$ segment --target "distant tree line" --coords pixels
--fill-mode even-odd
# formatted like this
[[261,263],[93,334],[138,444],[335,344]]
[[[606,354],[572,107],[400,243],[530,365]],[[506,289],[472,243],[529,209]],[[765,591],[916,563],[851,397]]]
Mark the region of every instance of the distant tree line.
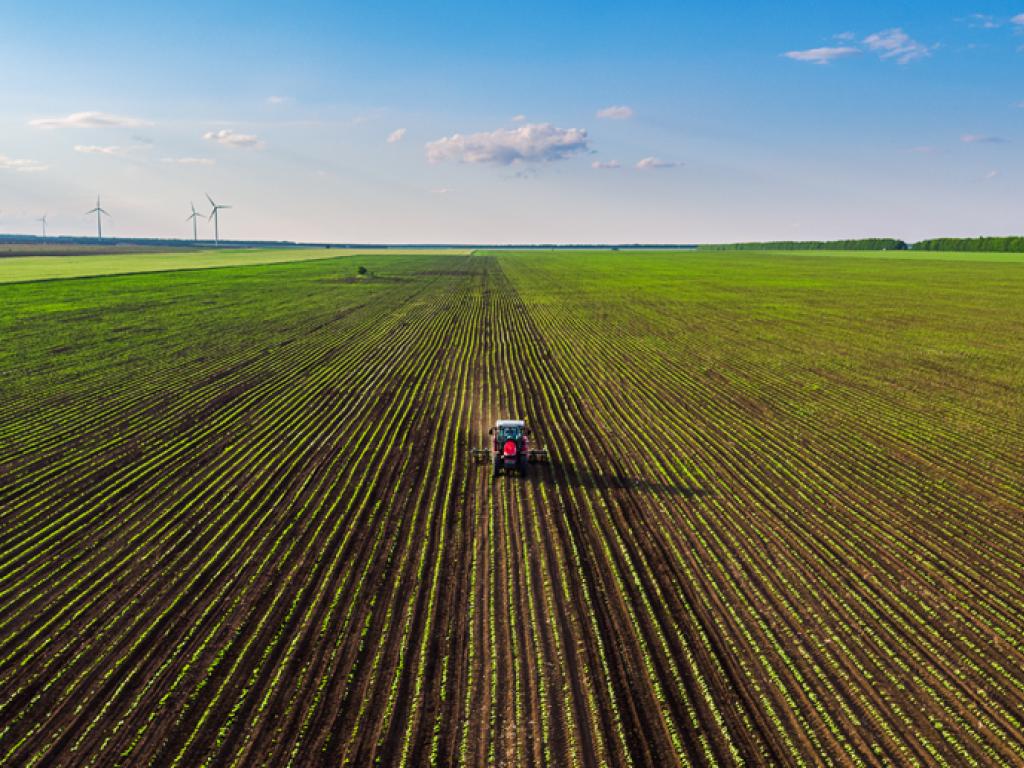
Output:
[[1024,252],[1024,236],[1009,236],[1007,237],[949,238],[941,238],[921,241],[912,246],[914,250],[937,251],[1003,252]]
[[826,241],[784,241],[704,245],[698,246],[700,250],[724,251],[739,250],[906,250],[938,251],[999,252],[1024,252],[1024,237],[1020,236],[1002,237],[954,238],[941,238],[926,240],[911,244],[898,239],[888,238],[873,238],[850,240]]
[[905,250],[909,247],[904,241],[891,238],[870,238],[866,239],[827,241],[784,241],[707,245],[699,246],[703,250]]

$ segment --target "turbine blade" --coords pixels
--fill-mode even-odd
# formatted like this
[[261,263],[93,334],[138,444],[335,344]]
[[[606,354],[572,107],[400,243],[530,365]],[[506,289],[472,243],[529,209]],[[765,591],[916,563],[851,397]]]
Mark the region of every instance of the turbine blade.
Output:
[[208,193],[206,193],[206,196],[212,206],[216,207],[216,204],[212,199]]

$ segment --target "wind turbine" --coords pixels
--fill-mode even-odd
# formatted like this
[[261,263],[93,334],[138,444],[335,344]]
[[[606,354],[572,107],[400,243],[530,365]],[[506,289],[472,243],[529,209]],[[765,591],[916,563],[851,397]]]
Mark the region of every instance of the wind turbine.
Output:
[[194,207],[194,204],[190,202],[192,212],[190,216],[186,217],[186,221],[191,220],[193,224],[194,241],[198,241],[197,234],[197,230],[196,219],[202,216],[198,213]]
[[207,192],[206,196],[212,207],[211,212],[208,219],[212,218],[215,225],[215,244],[219,246],[219,210],[229,208],[232,206],[224,205],[220,205],[214,202]]
[[47,218],[48,214],[44,214],[41,218],[37,219],[37,221],[42,223],[42,230],[43,234],[42,236],[45,241],[46,237],[46,228]]
[[110,218],[110,214],[101,207],[100,198],[98,194],[96,206],[93,210],[87,211],[85,215],[89,215],[95,212],[97,219],[97,223],[98,239],[102,239],[102,232],[101,215],[106,215]]

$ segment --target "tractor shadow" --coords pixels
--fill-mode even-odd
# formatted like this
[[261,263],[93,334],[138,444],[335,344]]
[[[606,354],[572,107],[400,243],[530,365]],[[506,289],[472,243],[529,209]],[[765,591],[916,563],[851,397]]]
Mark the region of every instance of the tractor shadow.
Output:
[[705,489],[690,487],[686,485],[635,477],[622,473],[595,474],[585,469],[579,470],[571,464],[565,464],[551,460],[547,463],[532,464],[525,480],[531,484],[559,485],[567,481],[570,485],[596,491],[620,491],[655,494],[661,496],[689,500],[712,497],[714,493]]
[[643,478],[638,478],[622,474],[614,474],[595,478],[591,475],[587,481],[599,486],[608,488],[682,498],[689,500],[708,497],[712,495],[708,490],[662,481],[653,481]]

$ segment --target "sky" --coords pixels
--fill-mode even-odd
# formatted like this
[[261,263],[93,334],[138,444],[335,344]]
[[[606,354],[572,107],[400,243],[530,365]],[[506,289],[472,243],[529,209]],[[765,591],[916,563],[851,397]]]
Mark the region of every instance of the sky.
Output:
[[[50,235],[95,234],[95,218],[84,215],[102,195],[105,236],[191,237],[190,204],[208,214],[207,194],[222,205],[221,234],[224,238],[377,243],[513,243],[546,242],[674,243],[893,236],[907,239],[1024,233],[1024,2],[760,2],[574,2],[463,3],[233,2],[195,4],[0,0],[0,233],[39,233],[45,213]],[[212,238],[212,227],[204,218],[198,235]]]

